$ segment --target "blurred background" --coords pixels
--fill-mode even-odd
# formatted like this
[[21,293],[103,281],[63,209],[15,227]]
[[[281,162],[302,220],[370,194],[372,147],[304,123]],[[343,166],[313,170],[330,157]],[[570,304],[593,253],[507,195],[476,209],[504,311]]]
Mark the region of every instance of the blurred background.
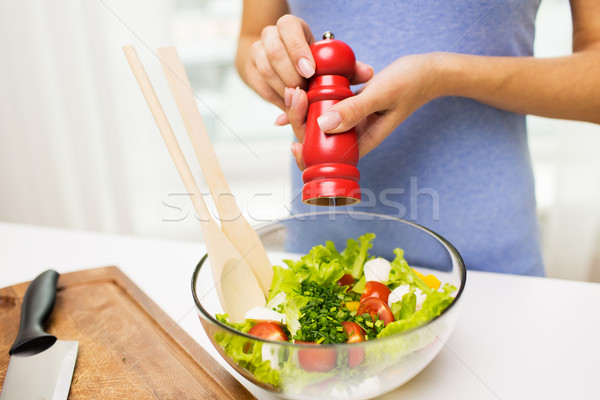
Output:
[[[194,160],[185,132],[153,49],[175,44],[187,69],[209,132],[238,203],[249,220],[255,223],[286,215],[291,195],[289,178],[291,129],[272,125],[279,112],[248,90],[236,74],[233,64],[242,5],[241,0],[54,0],[25,0],[17,2],[0,1],[0,189],[0,221],[172,239],[201,240],[193,209],[120,49],[123,44],[134,43],[145,65],[189,160]],[[600,196],[600,127],[592,124],[528,117],[530,143],[536,179],[536,188],[547,272],[550,277],[600,282],[600,213],[597,200]],[[568,0],[542,0],[537,22],[536,55],[542,57],[565,55],[571,52],[571,18]],[[204,191],[201,175],[196,174]]]

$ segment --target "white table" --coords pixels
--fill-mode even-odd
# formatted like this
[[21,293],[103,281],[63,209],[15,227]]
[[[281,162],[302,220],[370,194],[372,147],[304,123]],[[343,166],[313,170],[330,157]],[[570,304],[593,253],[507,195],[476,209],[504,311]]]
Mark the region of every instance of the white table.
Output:
[[[597,389],[600,370],[600,285],[596,284],[475,272],[469,272],[460,317],[454,332],[436,359],[419,375],[399,389],[382,397],[386,399],[478,399],[591,399],[600,397]],[[0,223],[0,288],[32,279],[44,269],[53,268],[62,273],[99,266],[116,265],[126,274],[193,337],[260,399],[273,397],[244,380],[222,361],[208,341],[195,314],[190,288],[191,274],[204,249],[203,243],[180,242],[63,230],[42,227]]]

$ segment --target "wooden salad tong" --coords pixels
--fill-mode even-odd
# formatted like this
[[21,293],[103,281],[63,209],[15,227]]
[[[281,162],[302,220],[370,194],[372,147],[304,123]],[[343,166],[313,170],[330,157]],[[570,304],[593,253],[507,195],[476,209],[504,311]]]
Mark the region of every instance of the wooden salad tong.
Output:
[[200,164],[206,182],[220,217],[221,229],[247,261],[254,272],[266,296],[270,288],[273,275],[273,270],[262,242],[256,232],[243,216],[238,206],[226,180],[205,126],[187,75],[176,49],[172,47],[165,47],[157,50],[168,83],[192,143],[197,159]]
[[[251,243],[250,247],[246,244],[242,253],[233,241],[224,232],[212,217],[203,199],[200,191],[142,63],[133,45],[126,45],[123,50],[178,171],[200,220],[202,234],[206,244],[210,264],[219,300],[224,310],[233,321],[243,321],[246,311],[251,308],[265,305],[265,296],[268,290],[261,286],[257,278],[266,272],[269,286],[272,274],[272,270],[262,243],[254,230],[250,227],[254,235],[246,235],[246,240]],[[169,82],[178,106],[193,143],[207,182],[218,182],[209,184],[211,195],[220,198],[232,198],[229,189],[212,148],[195,102],[192,107],[189,97],[193,98],[188,79],[184,72],[175,50],[165,49],[160,52],[167,55],[166,59],[173,68],[171,77],[166,73],[168,79],[175,82]],[[235,215],[231,205],[233,201],[218,209],[223,221],[225,217],[238,216],[234,219],[244,219],[239,212]],[[252,253],[255,259],[261,259],[263,263],[254,265],[250,264],[248,257]],[[227,231],[235,231],[237,225],[226,223],[229,227]],[[231,234],[236,238],[242,238],[246,232]],[[205,135],[204,139],[200,138],[202,129]],[[218,190],[221,195],[217,195],[213,190]],[[206,141],[210,146],[206,151]],[[184,92],[189,93],[187,100]],[[173,60],[173,52],[177,59]],[[176,82],[182,82],[181,87]],[[219,175],[213,179],[213,174]],[[256,252],[263,252],[257,256]]]

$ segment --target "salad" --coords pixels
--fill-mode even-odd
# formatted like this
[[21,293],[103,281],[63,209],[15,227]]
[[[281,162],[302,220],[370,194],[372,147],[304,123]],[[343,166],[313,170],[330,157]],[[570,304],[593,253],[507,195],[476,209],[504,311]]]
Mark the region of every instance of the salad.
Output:
[[404,252],[399,248],[394,250],[395,258],[390,261],[368,254],[376,235],[368,233],[355,240],[350,238],[345,249],[339,253],[332,241],[314,247],[297,261],[284,260],[285,266],[274,266],[274,276],[265,307],[249,309],[243,322],[230,322],[227,314],[216,314],[217,320],[240,331],[264,340],[313,345],[294,352],[278,351],[266,342],[254,341],[222,331],[215,335],[216,342],[234,362],[252,374],[258,381],[277,387],[295,385],[300,389],[309,384],[325,380],[334,375],[339,376],[341,369],[346,376],[358,377],[362,371],[371,371],[374,362],[382,369],[398,360],[399,356],[426,345],[435,339],[435,335],[397,343],[390,349],[390,344],[366,354],[363,347],[356,346],[341,354],[331,344],[367,342],[410,330],[426,323],[442,313],[453,301],[456,288],[449,284],[443,284],[433,275],[424,275],[410,267],[404,258]]

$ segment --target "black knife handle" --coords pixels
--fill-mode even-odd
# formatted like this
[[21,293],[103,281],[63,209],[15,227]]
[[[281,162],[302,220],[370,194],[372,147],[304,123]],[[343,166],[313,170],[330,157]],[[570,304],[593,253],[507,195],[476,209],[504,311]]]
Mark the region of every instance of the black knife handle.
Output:
[[35,353],[43,351],[53,345],[58,338],[45,332],[43,326],[50,315],[55,304],[56,292],[56,287],[59,274],[53,270],[49,270],[42,273],[32,281],[27,289],[22,303],[20,325],[18,335],[9,352],[11,355],[16,353],[27,352]]

